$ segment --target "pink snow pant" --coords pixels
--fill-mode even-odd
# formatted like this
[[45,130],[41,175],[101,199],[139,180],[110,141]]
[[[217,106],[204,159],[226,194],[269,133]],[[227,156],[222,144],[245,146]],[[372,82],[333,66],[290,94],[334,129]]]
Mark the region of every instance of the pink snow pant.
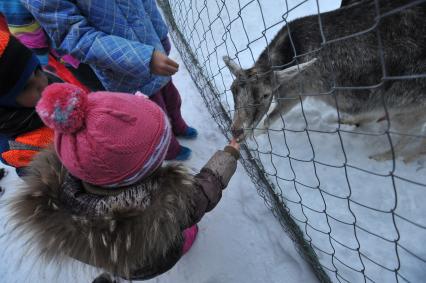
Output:
[[198,231],[198,226],[196,225],[194,225],[189,228],[188,228],[183,231],[184,240],[184,244],[182,248],[182,254],[183,254],[187,253],[192,246],[195,241]]
[[178,136],[184,134],[188,127],[186,123],[183,119],[181,113],[181,98],[179,93],[171,80],[169,83],[165,85],[162,89],[150,97],[151,100],[161,107],[168,116],[169,117],[174,135],[172,136],[170,145],[168,151],[166,155],[166,160],[170,160],[175,158],[179,153],[180,149],[180,145],[176,138]]

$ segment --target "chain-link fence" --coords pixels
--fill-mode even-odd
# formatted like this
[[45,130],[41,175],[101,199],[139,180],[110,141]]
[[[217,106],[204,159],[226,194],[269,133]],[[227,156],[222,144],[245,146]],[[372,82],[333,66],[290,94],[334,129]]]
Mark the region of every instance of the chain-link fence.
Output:
[[[171,35],[211,114],[227,137],[238,136],[244,139],[242,162],[262,197],[308,261],[321,282],[423,282],[426,275],[426,205],[426,188],[425,159],[421,154],[426,152],[425,121],[426,107],[426,1],[372,0],[368,1],[286,0],[158,0],[171,27]],[[230,56],[226,66],[222,56]]]

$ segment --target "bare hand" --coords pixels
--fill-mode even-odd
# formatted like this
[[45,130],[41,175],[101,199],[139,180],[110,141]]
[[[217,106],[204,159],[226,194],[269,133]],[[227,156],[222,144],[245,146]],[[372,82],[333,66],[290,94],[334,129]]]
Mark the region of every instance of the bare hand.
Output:
[[158,51],[154,51],[151,62],[151,71],[153,74],[165,76],[170,76],[174,74],[178,71],[179,65],[174,61],[169,58],[164,54],[163,53]]
[[240,150],[240,145],[237,141],[236,139],[232,139],[229,144],[229,146],[233,147],[234,148],[238,151]]

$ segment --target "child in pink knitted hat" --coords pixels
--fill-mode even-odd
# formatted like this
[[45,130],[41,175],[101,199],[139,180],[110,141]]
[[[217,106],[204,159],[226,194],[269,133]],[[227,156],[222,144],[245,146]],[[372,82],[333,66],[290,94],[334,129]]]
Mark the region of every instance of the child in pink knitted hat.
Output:
[[183,166],[176,164],[162,166],[171,138],[172,131],[165,113],[153,102],[143,96],[133,96],[116,93],[105,94],[101,92],[87,94],[77,87],[67,84],[53,84],[45,90],[36,108],[40,118],[55,131],[54,149],[40,153],[30,165],[24,187],[11,204],[16,227],[30,237],[29,248],[38,245],[38,251],[45,259],[59,261],[69,256],[83,262],[106,270],[114,275],[134,280],[150,279],[169,270],[191,246],[197,233],[196,223],[219,202],[223,190],[236,170],[239,148],[235,142],[214,154],[198,174],[192,175]]

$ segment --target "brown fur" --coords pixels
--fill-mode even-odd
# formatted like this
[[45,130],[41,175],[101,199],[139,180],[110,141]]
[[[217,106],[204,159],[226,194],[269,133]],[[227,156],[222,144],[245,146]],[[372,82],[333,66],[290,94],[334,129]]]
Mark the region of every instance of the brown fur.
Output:
[[193,211],[190,194],[194,191],[193,178],[182,167],[174,165],[158,169],[156,173],[147,180],[145,188],[151,191],[150,205],[139,208],[127,203],[113,208],[108,213],[101,215],[74,212],[63,200],[62,191],[68,173],[52,150],[48,150],[39,154],[29,167],[28,175],[25,179],[26,184],[15,198],[11,200],[10,207],[15,229],[24,235],[31,234],[31,240],[27,244],[30,250],[36,243],[39,256],[48,261],[56,261],[60,263],[69,256],[126,278],[149,278],[165,271],[172,267],[181,256],[181,248],[183,243],[182,230],[190,225],[190,216]]

